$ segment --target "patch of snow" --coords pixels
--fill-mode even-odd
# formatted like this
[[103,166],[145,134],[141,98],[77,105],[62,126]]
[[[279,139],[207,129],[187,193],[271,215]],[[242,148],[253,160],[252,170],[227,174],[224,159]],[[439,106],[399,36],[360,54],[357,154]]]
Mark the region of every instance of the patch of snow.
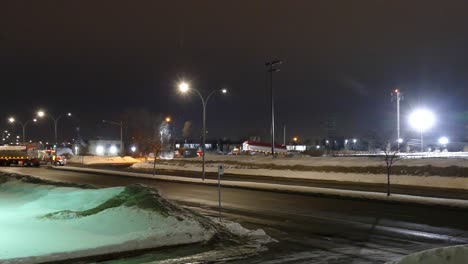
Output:
[[122,157],[118,156],[106,157],[108,156],[74,156],[67,161],[67,162],[71,163],[75,163],[87,165],[100,164],[123,164],[136,163],[140,161],[129,156]]
[[461,246],[456,246],[440,248],[433,249],[420,252],[409,255],[404,257],[397,261],[387,262],[387,264],[463,264],[468,263],[468,245],[463,245]]
[[[265,176],[285,178],[320,180],[340,181],[344,181],[368,183],[387,183],[387,176],[384,174],[368,174],[348,173],[328,172],[306,171],[279,170],[265,169],[257,169],[239,168],[233,165],[225,165],[225,173],[240,175],[246,175]],[[453,177],[431,176],[401,175],[392,175],[391,180],[392,184],[431,187],[445,188],[464,189],[468,189],[468,177]],[[184,166],[174,165],[163,165],[156,163],[156,170],[160,169],[194,171],[200,171],[201,164],[184,164]],[[131,168],[138,168],[153,169],[153,163],[149,162],[141,162],[133,164]],[[206,172],[217,172],[217,164],[207,164],[205,168]]]
[[[124,205],[106,207],[107,202],[126,192],[128,188],[84,189],[27,183],[15,180],[10,180],[0,185],[0,263],[32,263],[62,260],[72,258],[123,251],[201,242],[209,240],[215,235],[216,231],[213,227],[202,222],[200,216],[194,214],[187,210],[179,208],[164,200],[159,204],[155,204],[159,209],[144,208]],[[80,216],[79,212],[91,212]],[[68,212],[78,212],[73,215]],[[95,209],[105,206],[101,210]]]
[[[380,157],[313,157],[305,155],[297,155],[290,157],[281,155],[274,159],[270,156],[262,155],[218,155],[207,152],[206,157],[206,161],[213,161],[217,162],[228,161],[233,161],[256,164],[270,164],[290,166],[298,165],[307,166],[385,166],[382,158]],[[468,159],[464,158],[429,158],[417,159],[411,158],[398,161],[397,165],[416,166],[423,166],[430,165],[436,167],[447,167],[451,166],[468,167]],[[181,158],[178,160],[201,160],[200,156],[193,158]]]

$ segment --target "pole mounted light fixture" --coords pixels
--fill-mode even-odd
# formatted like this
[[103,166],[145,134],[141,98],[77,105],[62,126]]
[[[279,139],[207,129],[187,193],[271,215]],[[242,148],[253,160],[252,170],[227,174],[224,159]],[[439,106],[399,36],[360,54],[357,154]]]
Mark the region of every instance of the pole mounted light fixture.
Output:
[[194,88],[190,87],[190,85],[186,82],[181,82],[178,86],[179,91],[183,93],[192,92],[198,95],[202,103],[202,138],[202,177],[203,181],[205,178],[205,161],[206,139],[206,113],[207,103],[214,93],[219,92],[223,94],[225,94],[229,91],[225,88],[220,89],[216,89],[212,91],[205,97],[203,95],[200,91]]

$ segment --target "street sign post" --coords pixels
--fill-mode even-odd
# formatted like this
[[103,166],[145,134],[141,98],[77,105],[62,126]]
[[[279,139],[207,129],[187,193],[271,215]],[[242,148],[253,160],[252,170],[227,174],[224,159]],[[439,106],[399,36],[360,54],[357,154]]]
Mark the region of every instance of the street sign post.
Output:
[[224,164],[218,164],[218,196],[219,214],[219,219],[221,222],[221,182],[220,184],[221,175],[225,174],[224,173]]

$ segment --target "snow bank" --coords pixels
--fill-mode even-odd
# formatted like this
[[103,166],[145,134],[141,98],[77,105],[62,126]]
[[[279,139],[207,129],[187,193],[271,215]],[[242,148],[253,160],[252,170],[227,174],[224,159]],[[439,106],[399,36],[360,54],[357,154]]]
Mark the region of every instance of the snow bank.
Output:
[[73,156],[72,158],[67,161],[67,162],[72,163],[76,163],[88,165],[99,164],[127,164],[136,163],[140,161],[129,156],[121,157],[117,156],[113,157],[99,156]]
[[438,248],[420,252],[406,256],[397,261],[387,262],[387,264],[463,264],[468,263],[468,245],[463,245],[461,246],[457,246],[441,248]]
[[[272,159],[272,157],[261,154],[259,155],[216,155],[211,153],[207,153],[206,160],[219,162],[224,161],[233,161],[257,164],[270,164],[290,166],[298,165],[307,166],[384,166],[384,162],[382,158],[378,157],[373,158],[371,157],[313,157],[305,155],[300,155],[289,157],[280,155],[276,159]],[[428,158],[416,159],[412,158],[398,161],[397,165],[410,166],[423,166],[430,165],[436,167],[447,167],[451,166],[468,167],[468,159],[458,158]],[[201,158],[181,158],[180,160],[201,160]]]
[[[250,175],[270,177],[288,178],[318,180],[341,181],[369,183],[376,183],[385,184],[387,181],[387,176],[384,174],[368,174],[348,173],[328,172],[306,171],[281,170],[265,169],[258,169],[240,168],[234,165],[225,165],[225,173],[235,174],[240,176],[245,175]],[[404,175],[391,175],[392,184],[402,185],[417,186],[440,188],[463,189],[468,190],[468,177],[428,176]],[[184,164],[183,166],[175,165],[164,165],[156,163],[156,170],[160,169],[173,170],[198,171],[202,170],[199,164]],[[153,162],[140,162],[132,165],[132,168],[141,169],[153,169]],[[217,172],[217,164],[206,164],[206,172]]]
[[139,185],[101,189],[85,189],[38,184],[29,182],[27,177],[18,179],[2,176],[0,187],[0,263],[32,263],[52,261],[131,250],[202,242],[207,241],[220,232],[219,227],[213,221],[178,206],[162,198],[156,190]]

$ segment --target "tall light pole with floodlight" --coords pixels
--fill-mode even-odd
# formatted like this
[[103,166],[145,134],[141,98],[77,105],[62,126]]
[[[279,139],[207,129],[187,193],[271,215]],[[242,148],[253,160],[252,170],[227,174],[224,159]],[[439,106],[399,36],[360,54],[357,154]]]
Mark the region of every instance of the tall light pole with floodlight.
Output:
[[14,117],[10,117],[8,120],[9,123],[14,124],[16,122],[17,122],[21,125],[22,129],[22,140],[24,144],[26,141],[25,137],[26,133],[26,128],[28,124],[32,121],[33,122],[37,122],[37,119],[28,120],[25,122],[21,122],[20,120],[16,120]]
[[424,109],[419,109],[415,111],[409,116],[409,121],[412,127],[419,131],[420,133],[421,148],[421,152],[425,152],[424,151],[423,132],[430,128],[434,125],[435,121],[435,117],[434,117],[433,113],[428,110]]
[[52,115],[49,113],[46,114],[46,112],[41,110],[40,109],[37,113],[37,116],[41,118],[48,116],[53,122],[54,124],[54,142],[57,146],[58,142],[58,121],[62,118],[66,116],[71,117],[72,115],[70,112],[61,114],[56,118]]
[[203,115],[202,122],[202,178],[204,181],[205,177],[205,164],[206,136],[206,107],[209,100],[212,96],[213,94],[217,92],[222,92],[220,93],[225,94],[227,93],[227,89],[223,88],[224,89],[217,89],[212,91],[205,97],[203,96],[201,92],[194,88],[190,87],[188,83],[184,82],[181,82],[178,87],[180,92],[185,93],[193,91],[194,93],[198,95],[201,100],[202,104],[202,117]]
[[399,146],[402,141],[400,137],[400,101],[403,100],[403,96],[400,90],[397,88],[391,94],[392,101],[396,101],[397,107],[397,144],[398,148],[397,148],[399,151]]
[[123,151],[124,148],[123,143],[123,121],[118,122],[105,120],[102,120],[103,123],[108,123],[113,125],[120,126],[120,155],[122,156],[124,152]]
[[275,158],[275,153],[274,149],[275,145],[275,108],[274,99],[273,78],[273,73],[278,71],[279,73],[280,69],[274,67],[280,65],[283,63],[281,60],[273,60],[275,61],[266,62],[265,65],[268,69],[267,70],[270,74],[270,101],[271,121],[271,147],[272,157]]

